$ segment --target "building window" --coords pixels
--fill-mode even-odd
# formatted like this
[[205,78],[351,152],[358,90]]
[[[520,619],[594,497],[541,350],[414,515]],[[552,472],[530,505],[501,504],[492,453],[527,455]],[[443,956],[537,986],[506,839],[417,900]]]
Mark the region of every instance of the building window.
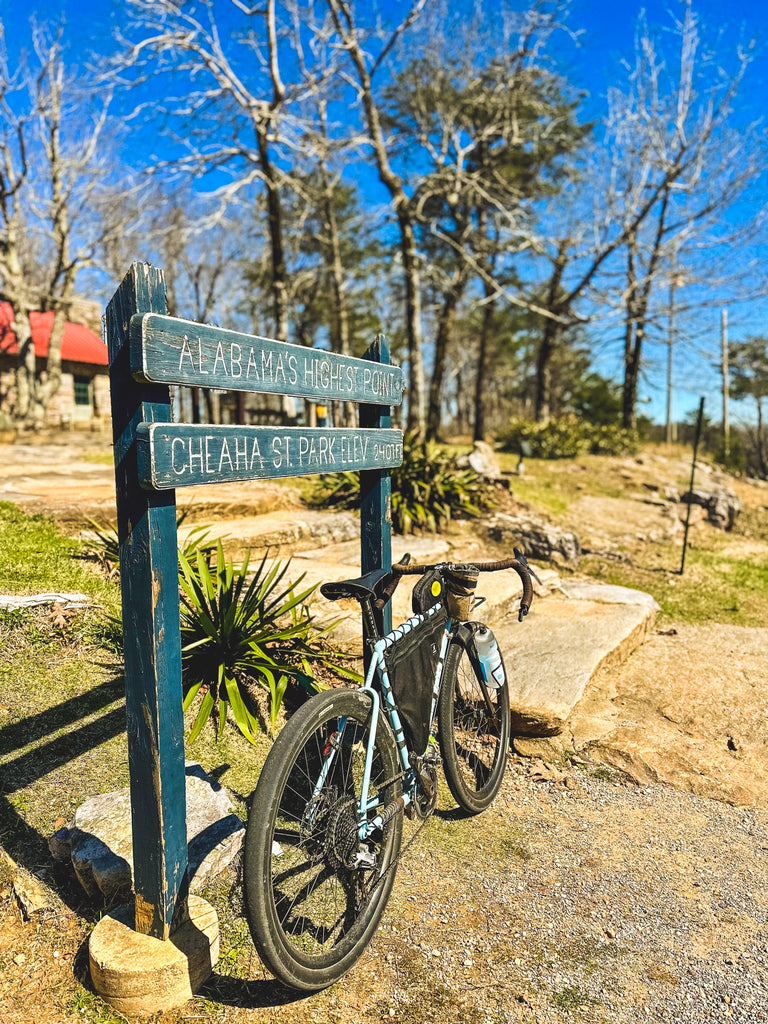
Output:
[[74,375],[74,399],[75,405],[82,406],[91,406],[91,380],[87,377]]

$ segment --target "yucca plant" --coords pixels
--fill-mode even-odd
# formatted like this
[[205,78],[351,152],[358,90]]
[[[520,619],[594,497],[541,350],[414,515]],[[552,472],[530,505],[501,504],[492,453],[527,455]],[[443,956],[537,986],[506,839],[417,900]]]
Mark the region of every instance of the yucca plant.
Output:
[[[309,692],[319,689],[312,667],[313,662],[332,663],[334,653],[321,646],[320,640],[331,627],[316,629],[305,603],[316,588],[299,589],[304,573],[294,582],[285,581],[289,563],[268,563],[265,555],[252,577],[248,580],[249,552],[238,568],[224,555],[220,540],[216,543],[215,560],[199,549],[192,558],[180,553],[182,672],[185,712],[199,695],[203,697],[189,737],[193,742],[217,708],[219,737],[222,733],[230,707],[236,726],[251,743],[260,726],[249,705],[252,685],[261,686],[270,694],[270,730],[273,734],[284,695],[291,678]],[[343,674],[358,680],[358,675],[333,666]]]

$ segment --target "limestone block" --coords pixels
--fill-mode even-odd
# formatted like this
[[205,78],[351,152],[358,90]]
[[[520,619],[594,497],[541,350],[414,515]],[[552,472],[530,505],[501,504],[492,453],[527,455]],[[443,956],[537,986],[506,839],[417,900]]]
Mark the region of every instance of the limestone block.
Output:
[[215,910],[198,896],[189,896],[187,920],[165,941],[137,933],[133,929],[134,909],[132,905],[122,907],[104,916],[95,927],[89,939],[89,962],[92,981],[98,994],[122,1014],[147,1016],[176,1008],[187,1002],[209,977],[219,956],[219,929]]

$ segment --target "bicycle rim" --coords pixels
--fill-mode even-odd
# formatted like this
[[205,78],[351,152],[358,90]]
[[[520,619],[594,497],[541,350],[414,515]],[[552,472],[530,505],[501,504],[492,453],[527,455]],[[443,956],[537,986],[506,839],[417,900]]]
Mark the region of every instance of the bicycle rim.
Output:
[[509,738],[509,693],[507,681],[498,689],[489,689],[477,675],[468,655],[460,643],[452,641],[446,659],[446,671],[438,708],[439,735],[444,771],[450,791],[459,805],[470,813],[479,813],[489,805],[500,788],[505,770]]
[[[388,871],[399,850],[403,816],[399,814],[362,845],[358,842],[356,809],[360,796],[370,720],[371,698],[356,691],[336,691],[313,698],[286,725],[267,759],[254,796],[248,822],[244,866],[246,905],[250,928],[260,956],[279,980],[296,989],[312,991],[329,985],[348,971],[366,947],[384,910],[394,879],[394,867]],[[369,793],[379,797],[379,811],[399,794],[398,765],[394,741],[385,719],[379,717]],[[367,865],[349,866],[362,853]],[[339,719],[347,720],[341,731]]]

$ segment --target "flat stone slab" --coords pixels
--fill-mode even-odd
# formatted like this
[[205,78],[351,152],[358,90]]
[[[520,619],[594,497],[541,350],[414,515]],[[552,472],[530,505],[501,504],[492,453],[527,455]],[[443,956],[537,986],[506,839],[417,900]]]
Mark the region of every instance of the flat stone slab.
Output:
[[650,594],[630,588],[621,586],[589,581],[567,581],[560,584],[560,590],[566,597],[577,600],[588,600],[602,603],[631,605],[636,604],[648,607],[655,611],[660,610],[660,606]]
[[270,515],[239,516],[234,518],[223,518],[219,516],[208,524],[202,517],[192,523],[184,523],[178,530],[180,543],[184,542],[191,532],[207,528],[211,537],[223,537],[225,549],[234,546],[253,549],[260,552],[269,549],[276,549],[275,556],[286,558],[285,549],[290,553],[301,548],[338,545],[355,540],[359,556],[360,518],[349,511],[320,511],[287,508],[277,513]]
[[[133,864],[130,795],[128,788],[93,797],[78,808],[71,827],[58,830],[49,841],[50,851],[56,860],[70,859],[79,881],[91,897],[111,899],[131,891]],[[197,892],[212,878],[223,872],[241,850],[244,836],[244,824],[234,812],[227,793],[219,784],[208,778],[198,764],[187,763],[186,775],[187,829],[191,892]]]
[[59,604],[66,609],[81,607],[90,603],[90,599],[87,595],[79,593],[61,592],[45,592],[31,595],[0,595],[0,610],[15,610],[25,608],[31,608],[51,604]]
[[556,736],[566,731],[570,713],[581,698],[588,683],[599,669],[621,662],[647,638],[653,626],[658,605],[649,595],[629,589],[587,583],[579,584],[567,583],[559,587],[568,597],[551,597],[535,602],[524,624],[509,620],[493,627],[503,654],[509,679],[513,737],[537,737]]

